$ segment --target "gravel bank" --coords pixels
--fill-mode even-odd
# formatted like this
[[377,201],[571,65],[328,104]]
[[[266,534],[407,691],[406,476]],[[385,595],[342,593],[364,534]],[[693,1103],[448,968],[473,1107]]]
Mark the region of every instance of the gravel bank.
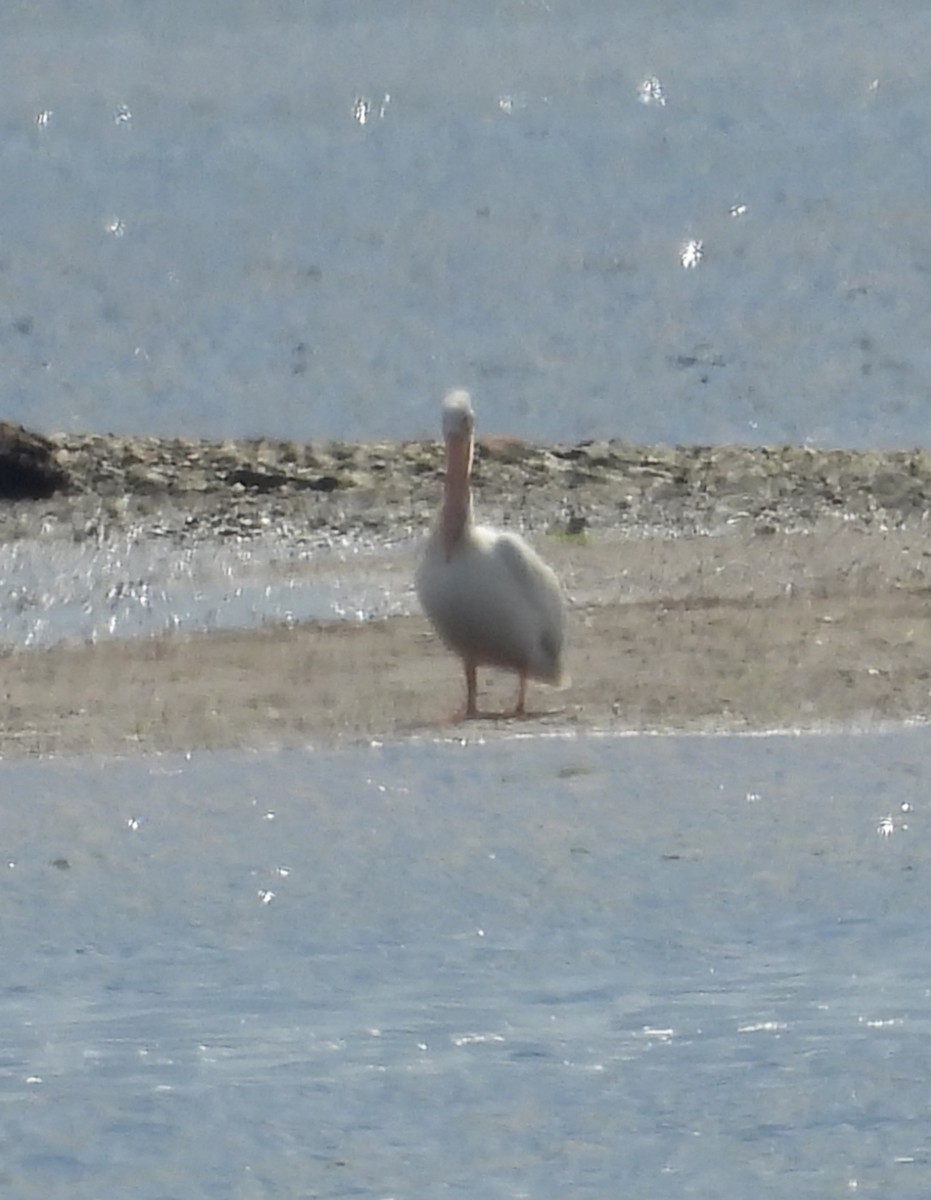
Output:
[[[92,435],[57,435],[49,440],[66,480],[65,489],[43,501],[12,503],[0,510],[0,538],[53,530],[78,537],[106,528],[135,529],[142,536],[168,536],[185,539],[276,536],[317,539],[350,536],[387,539],[425,526],[436,507],[442,452],[436,441],[366,445],[300,443],[262,439],[216,442]],[[506,437],[479,440],[475,470],[476,500],[486,518],[546,531],[576,533],[585,529],[680,534],[717,532],[736,526],[764,532],[811,527],[824,520],[842,518],[862,528],[903,527],[922,520],[931,506],[931,455],[923,451],[829,451],[798,447],[646,447],[615,440],[538,448]]]

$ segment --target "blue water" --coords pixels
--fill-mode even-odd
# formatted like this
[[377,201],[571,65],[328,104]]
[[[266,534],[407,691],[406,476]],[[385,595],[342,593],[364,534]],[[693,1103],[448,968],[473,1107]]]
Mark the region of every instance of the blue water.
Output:
[[42,428],[373,439],[432,434],[438,395],[454,383],[474,389],[483,428],[543,440],[618,435],[645,440],[910,445],[929,441],[927,313],[931,254],[926,215],[931,114],[930,13],[920,4],[885,10],[864,1],[746,6],[717,0],[675,5],[547,0],[248,3],[38,0],[0,10],[6,62],[0,83],[0,198],[5,218],[0,274],[6,415]]
[[0,1007],[0,1177],[9,1196],[78,1199],[110,1194],[156,1197],[686,1196],[705,1197],[927,1196],[931,1181],[927,1087],[931,1020],[927,966],[929,889],[927,729],[862,737],[563,739],[385,746],[348,753],[229,754],[123,763],[34,763],[4,768],[2,896],[4,960]]

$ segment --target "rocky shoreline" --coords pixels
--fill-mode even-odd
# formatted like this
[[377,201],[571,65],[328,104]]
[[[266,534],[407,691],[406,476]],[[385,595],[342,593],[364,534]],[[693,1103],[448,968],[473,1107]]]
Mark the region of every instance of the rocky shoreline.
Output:
[[[434,441],[361,445],[295,442],[260,438],[219,442],[127,436],[62,434],[44,437],[21,430],[31,462],[45,459],[48,470],[34,499],[23,500],[22,449],[12,437],[14,457],[0,452],[0,493],[12,501],[0,508],[0,539],[52,532],[79,537],[115,530],[192,540],[276,536],[312,540],[352,537],[387,540],[421,530],[435,510],[442,471],[441,447]],[[735,526],[761,533],[812,527],[826,519],[840,519],[862,528],[907,527],[924,520],[931,504],[931,454],[923,450],[870,451],[820,450],[806,447],[642,446],[618,440],[540,447],[504,437],[479,440],[475,466],[477,502],[488,519],[553,533],[578,534],[588,529],[673,535],[721,532]]]

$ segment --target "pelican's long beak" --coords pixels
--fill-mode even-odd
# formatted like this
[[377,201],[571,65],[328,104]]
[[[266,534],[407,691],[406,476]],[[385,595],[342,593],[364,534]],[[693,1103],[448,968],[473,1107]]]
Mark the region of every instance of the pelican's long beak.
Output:
[[473,444],[471,425],[464,420],[461,428],[447,435],[446,440],[446,472],[447,486],[451,476],[458,484],[463,481],[468,482],[471,470],[473,454]]
[[446,434],[446,468],[442,526],[445,556],[449,560],[461,538],[471,510],[470,477],[473,453],[472,422],[464,418],[460,426]]

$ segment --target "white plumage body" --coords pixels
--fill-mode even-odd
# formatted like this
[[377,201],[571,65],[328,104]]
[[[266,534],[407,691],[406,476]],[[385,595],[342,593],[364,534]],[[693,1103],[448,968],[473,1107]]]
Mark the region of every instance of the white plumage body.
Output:
[[465,659],[479,665],[504,667],[553,684],[562,681],[561,658],[565,623],[562,598],[557,577],[528,544],[516,534],[470,524],[447,560],[441,531],[432,532],[416,576],[416,588],[422,607],[446,645]]

